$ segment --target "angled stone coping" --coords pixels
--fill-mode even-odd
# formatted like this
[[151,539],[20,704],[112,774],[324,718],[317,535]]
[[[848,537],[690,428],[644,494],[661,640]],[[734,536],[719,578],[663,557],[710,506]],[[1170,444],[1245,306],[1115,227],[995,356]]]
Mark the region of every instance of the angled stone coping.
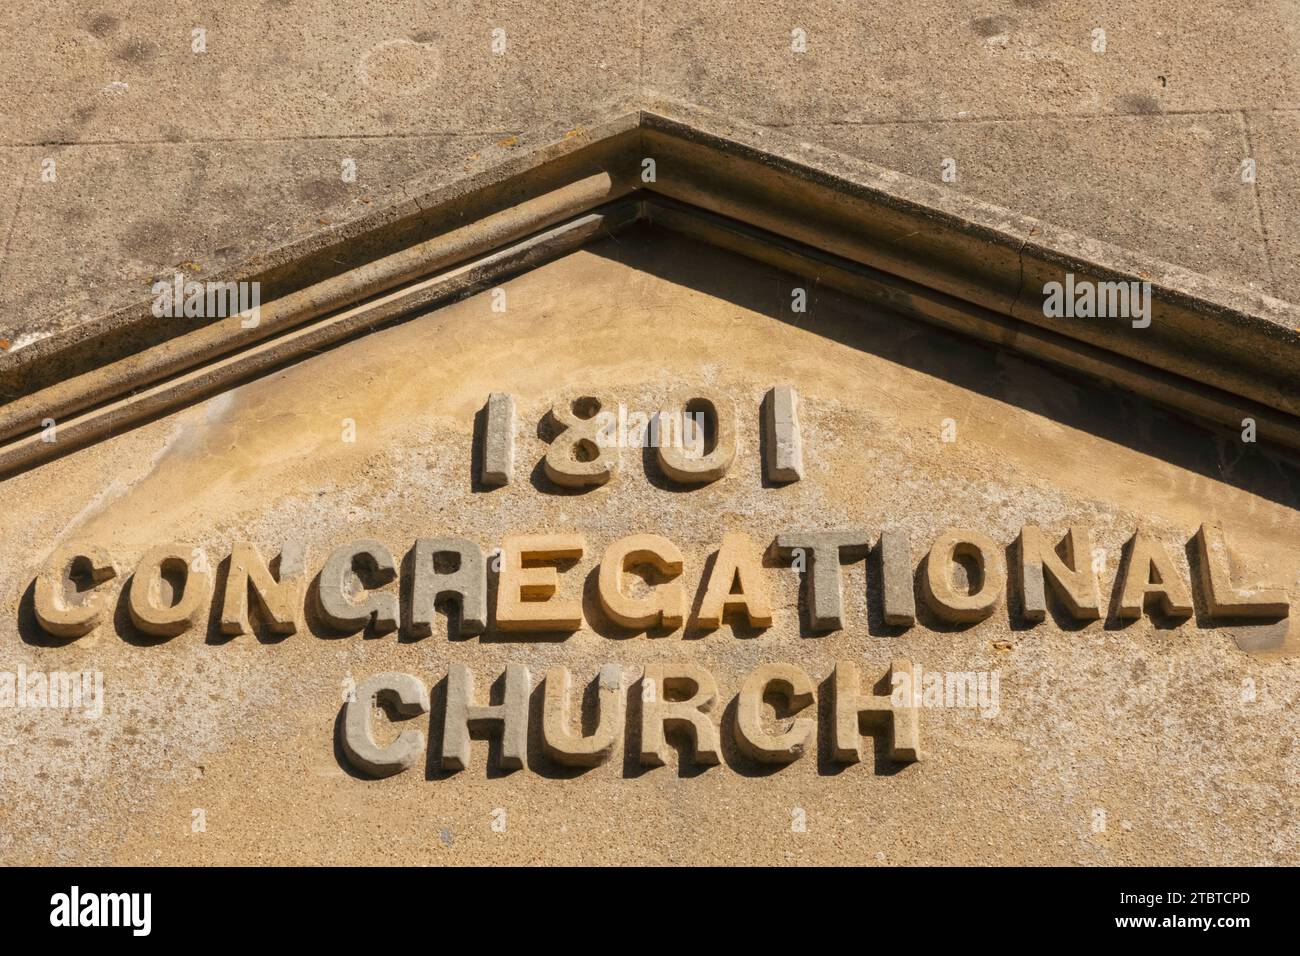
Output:
[[[1177,411],[1234,430],[1253,418],[1261,441],[1300,450],[1300,307],[1129,252],[843,155],[674,102],[654,101],[610,109],[603,118],[538,131],[490,152],[487,168],[435,189],[412,183],[405,201],[269,251],[206,281],[260,283],[261,317],[251,329],[239,319],[158,319],[147,301],[0,356],[0,475],[15,473],[367,331],[474,292],[621,230],[648,223],[730,249],[833,287],[882,308],[930,322],[1118,386]],[[1125,319],[1052,317],[1042,307],[1045,285],[1068,282],[1150,283],[1150,323],[1141,329]],[[58,443],[41,441],[42,424],[52,418],[60,426]]]

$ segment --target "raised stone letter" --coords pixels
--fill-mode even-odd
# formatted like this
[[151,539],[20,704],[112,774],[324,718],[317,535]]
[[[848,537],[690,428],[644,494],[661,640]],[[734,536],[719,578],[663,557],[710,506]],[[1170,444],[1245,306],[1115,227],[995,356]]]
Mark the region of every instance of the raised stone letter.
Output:
[[[695,664],[646,664],[642,681],[640,744],[640,762],[647,766],[665,766],[672,750],[665,738],[665,730],[687,730],[692,736],[695,763],[715,766],[721,761],[718,728],[708,715],[714,708],[718,699],[717,686],[710,672]],[[667,700],[670,692],[685,699]]]
[[[69,638],[84,636],[100,624],[103,618],[103,594],[94,590],[101,584],[115,577],[118,572],[112,560],[104,550],[95,545],[64,547],[52,555],[36,580],[34,590],[34,611],[40,626],[51,635]],[[91,586],[79,592],[76,581],[77,577],[84,577]]]
[[1199,548],[1199,577],[1202,591],[1207,601],[1207,612],[1211,618],[1262,618],[1279,619],[1289,615],[1289,601],[1286,591],[1279,589],[1237,589],[1232,583],[1229,555],[1221,527],[1216,523],[1206,523],[1201,526],[1197,536]]
[[[838,762],[855,763],[862,759],[860,724],[861,716],[887,720],[891,723],[890,759],[896,762],[913,762],[921,760],[918,711],[914,699],[905,699],[901,705],[895,702],[892,692],[882,696],[861,693],[861,683],[857,665],[851,661],[839,661],[834,670],[834,721],[832,729],[832,758]],[[912,663],[906,660],[891,661],[890,679],[896,673],[912,674]]]
[[804,469],[798,409],[799,402],[797,393],[790,385],[774,386],[766,396],[763,405],[764,430],[766,446],[765,464],[767,479],[774,483],[789,483],[797,481],[803,477]]
[[[367,588],[383,587],[398,577],[392,553],[381,543],[372,539],[363,539],[339,547],[330,555],[320,575],[319,600],[322,616],[329,626],[339,631],[354,632],[373,622],[373,633],[380,634],[391,632],[398,626],[399,598],[395,593],[374,591],[367,592]],[[353,600],[363,592],[366,597],[361,601]]]
[[741,750],[751,758],[760,762],[784,764],[793,762],[803,755],[815,730],[814,721],[808,718],[796,718],[788,731],[777,734],[769,734],[762,725],[764,695],[772,690],[784,696],[790,716],[800,712],[813,701],[814,689],[812,681],[800,667],[786,663],[767,663],[759,666],[747,677],[739,693],[737,704],[737,742]]
[[683,565],[682,553],[671,541],[658,535],[638,534],[618,539],[606,550],[599,570],[598,589],[602,608],[609,618],[623,627],[634,628],[662,627],[673,630],[681,625],[686,601],[681,583],[670,581],[653,589],[643,597],[633,597],[623,593],[622,580],[624,569],[640,565],[649,565],[662,575],[674,578],[681,574]]
[[1073,526],[1068,529],[1063,542],[1065,553],[1064,561],[1037,526],[1027,525],[1022,528],[1020,544],[1022,598],[1025,618],[1031,622],[1043,622],[1047,613],[1046,581],[1050,580],[1056,594],[1063,601],[1070,616],[1076,620],[1096,620],[1101,616],[1098,583],[1092,567],[1093,538],[1089,529]]
[[[177,544],[167,544],[152,549],[142,557],[134,573],[130,588],[129,611],[134,625],[143,633],[161,637],[174,637],[184,632],[197,623],[211,597],[212,581],[210,570],[198,570],[191,565],[193,549]],[[166,572],[181,577],[180,594],[176,595],[171,581],[165,576]]]
[[[431,538],[416,540],[412,555],[413,577],[411,596],[410,632],[416,638],[430,637],[437,602],[445,597],[455,597],[459,606],[459,632],[470,635],[481,634],[486,629],[487,613],[487,593],[486,562],[481,548],[475,542],[458,538]],[[438,571],[438,559],[456,555],[458,565],[455,570]]]
[[[669,408],[659,413],[656,420],[656,452],[658,463],[666,475],[675,481],[686,484],[701,484],[717,480],[726,474],[735,458],[735,417],[733,404],[715,392],[697,389],[689,394],[682,394],[675,398]],[[708,447],[707,436],[711,424],[713,435],[712,447]]]
[[567,667],[560,665],[553,666],[546,671],[543,704],[543,741],[545,751],[550,758],[563,765],[590,767],[603,763],[610,757],[624,721],[624,698],[621,667],[608,663],[599,670],[597,726],[589,737],[571,731],[570,704],[572,692],[572,676]]
[[250,590],[255,596],[271,633],[289,635],[296,633],[301,626],[306,579],[306,558],[304,545],[297,542],[286,543],[281,549],[277,581],[256,545],[237,541],[233,546],[225,589],[220,625],[221,633],[228,635],[242,635],[250,632],[249,607]]
[[915,623],[915,602],[914,573],[910,544],[906,533],[898,530],[889,530],[881,533],[880,544],[883,618],[887,625],[910,627]]
[[1161,610],[1169,617],[1186,617],[1194,613],[1188,585],[1176,569],[1164,548],[1142,531],[1138,531],[1133,538],[1125,575],[1121,587],[1121,594],[1116,613],[1120,619],[1136,619],[1142,617],[1147,595],[1159,594]]
[[454,664],[449,667],[441,760],[442,768],[452,770],[463,770],[469,765],[471,732],[490,724],[499,730],[501,742],[500,765],[505,769],[523,768],[527,750],[529,706],[531,678],[528,668],[522,664],[507,664],[505,675],[503,703],[496,705],[473,705],[475,697],[473,673],[464,664]]
[[425,752],[425,735],[420,731],[412,728],[403,730],[395,741],[383,748],[375,742],[372,725],[372,712],[376,704],[388,704],[398,716],[409,717],[426,712],[428,708],[428,692],[421,679],[409,674],[386,672],[369,677],[356,689],[355,698],[345,705],[342,747],[353,767],[373,777],[387,777],[409,768]]
[[772,611],[760,565],[758,550],[748,535],[740,532],[724,533],[722,544],[711,572],[697,618],[700,627],[711,629],[720,627],[725,615],[732,611],[744,611],[751,627],[769,627],[772,622]]
[[552,406],[550,414],[564,429],[549,445],[544,461],[544,470],[549,479],[557,485],[573,488],[593,487],[604,484],[617,472],[619,465],[619,450],[616,444],[602,440],[602,410],[606,407],[599,398],[585,396]]
[[497,626],[503,631],[520,632],[575,631],[582,626],[581,601],[554,599],[560,581],[555,567],[524,567],[525,562],[570,560],[580,558],[585,551],[585,540],[581,535],[571,534],[508,536],[503,540],[501,564],[498,580]]
[[842,577],[840,563],[842,559],[857,560],[865,556],[869,549],[869,539],[865,532],[845,533],[783,534],[776,538],[777,553],[785,560],[792,560],[797,549],[803,553],[805,560],[804,578],[808,625],[812,631],[842,629]]
[[[924,593],[931,610],[944,621],[955,623],[971,623],[983,620],[993,612],[1002,594],[1005,583],[1005,568],[997,545],[986,536],[975,531],[958,528],[944,533],[935,543],[928,556]],[[953,585],[952,566],[960,556],[973,560],[980,583],[979,591],[965,594]]]
[[486,419],[484,433],[481,480],[484,485],[496,487],[508,485],[513,476],[515,449],[516,416],[513,396],[506,393],[491,393],[486,406]]

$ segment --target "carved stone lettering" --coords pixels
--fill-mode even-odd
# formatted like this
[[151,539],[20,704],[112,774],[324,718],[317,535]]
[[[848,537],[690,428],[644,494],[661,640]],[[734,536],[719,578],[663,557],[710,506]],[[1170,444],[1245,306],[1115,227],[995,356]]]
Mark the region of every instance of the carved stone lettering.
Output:
[[[987,536],[969,529],[955,529],[944,533],[935,543],[928,556],[923,593],[932,612],[942,620],[953,623],[973,623],[983,620],[992,614],[1003,594],[1006,576],[1000,548]],[[959,558],[966,558],[980,584],[972,590],[960,590],[953,581],[954,566]]]
[[340,546],[330,555],[320,575],[319,600],[321,615],[329,626],[339,631],[354,632],[370,626],[376,634],[388,633],[398,628],[399,598],[395,592],[378,590],[395,581],[397,570],[392,554],[385,545],[372,539],[365,539]]
[[572,631],[581,627],[583,619],[580,600],[557,598],[561,578],[554,566],[536,566],[541,562],[571,561],[580,558],[585,553],[585,541],[581,535],[556,534],[506,537],[502,545],[501,568],[498,580],[497,624],[503,631],[522,632]]
[[717,726],[711,716],[718,702],[718,689],[712,674],[700,666],[686,663],[646,665],[642,681],[640,745],[640,762],[647,766],[663,766],[668,763],[672,750],[665,737],[665,731],[684,731],[691,740],[693,761],[707,766],[720,763],[720,744]]
[[624,690],[621,667],[608,663],[601,667],[598,678],[597,724],[590,736],[574,732],[570,715],[572,695],[572,676],[568,668],[562,665],[553,666],[546,671],[543,707],[543,739],[546,754],[559,763],[571,766],[595,766],[608,760],[623,728],[624,714]]
[[345,704],[342,745],[350,763],[358,770],[373,777],[387,777],[409,768],[425,753],[425,735],[417,729],[407,728],[390,744],[382,747],[375,742],[372,724],[372,712],[377,704],[388,704],[399,716],[408,717],[426,712],[428,708],[428,691],[420,679],[408,674],[388,672],[372,676],[358,685],[354,698]]
[[[106,550],[94,545],[64,547],[53,554],[36,580],[34,591],[34,609],[37,620],[45,631],[58,637],[73,638],[87,634],[104,620],[107,601],[106,596],[98,586],[117,577],[118,570]],[[83,577],[90,586],[84,590],[78,590],[76,577]]]
[[160,637],[174,637],[193,627],[203,617],[212,593],[212,573],[193,564],[194,549],[179,544],[167,544],[152,549],[141,558],[131,579],[129,609],[132,621],[141,632]]
[[712,569],[697,617],[697,623],[704,628],[715,629],[720,627],[726,614],[733,611],[744,614],[749,625],[753,627],[769,627],[772,623],[772,611],[765,582],[762,574],[759,551],[750,537],[740,531],[725,534]]
[[604,613],[621,626],[631,628],[661,627],[671,630],[681,626],[685,609],[685,594],[680,581],[670,580],[652,589],[644,596],[634,597],[626,593],[623,581],[625,569],[638,565],[652,567],[657,574],[673,579],[682,573],[683,561],[681,552],[673,543],[658,535],[639,534],[625,537],[611,544],[603,557],[599,572],[598,585],[601,604]]

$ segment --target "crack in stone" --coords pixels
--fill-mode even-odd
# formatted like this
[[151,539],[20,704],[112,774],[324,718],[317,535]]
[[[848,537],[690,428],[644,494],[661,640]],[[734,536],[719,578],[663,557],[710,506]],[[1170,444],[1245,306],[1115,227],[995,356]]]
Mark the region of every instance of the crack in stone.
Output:
[[[1279,290],[1277,276],[1275,272],[1269,235],[1258,184],[1258,173],[1251,184],[1252,195],[1263,242],[1266,263],[1272,292],[1276,295]],[[1258,159],[1255,155],[1247,110],[1243,110],[1238,114],[1242,125],[1247,157],[1255,160],[1258,167]]]
[[1017,251],[1018,259],[1018,285],[1007,314],[1011,317],[1015,318],[1015,310],[1020,300],[1024,287],[1024,250],[1032,233],[1032,230],[1023,237],[1020,245]]

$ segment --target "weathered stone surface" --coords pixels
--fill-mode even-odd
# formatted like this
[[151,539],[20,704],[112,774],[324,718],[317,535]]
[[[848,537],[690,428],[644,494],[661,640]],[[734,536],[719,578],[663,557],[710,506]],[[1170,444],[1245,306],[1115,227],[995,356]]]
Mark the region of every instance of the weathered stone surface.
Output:
[[[943,157],[956,157],[961,174],[951,188],[1195,270],[1267,287],[1271,268],[1282,296],[1297,300],[1294,176],[1298,49],[1293,0],[1266,0],[1244,15],[1231,5],[1191,8],[1164,0],[1056,10],[1051,4],[991,12],[920,0],[903,12],[846,12],[841,5],[782,2],[757,11],[708,10],[672,1],[639,11],[626,1],[594,14],[584,6],[510,11],[506,53],[492,53],[489,21],[471,6],[442,10],[437,30],[412,29],[428,12],[414,0],[367,8],[272,6],[250,0],[225,5],[205,55],[189,49],[192,18],[160,0],[139,0],[129,16],[60,8],[15,12],[4,25],[0,74],[10,94],[0,106],[7,155],[29,184],[21,201],[0,182],[0,221],[17,220],[0,282],[0,334],[14,338],[78,326],[102,310],[132,301],[106,277],[126,275],[133,286],[190,259],[208,272],[392,198],[423,167],[435,181],[482,168],[490,152],[517,150],[519,132],[627,94],[664,92],[935,182]],[[31,170],[49,154],[74,170],[58,193],[31,183]],[[1251,144],[1262,160],[1258,194],[1268,227],[1261,229],[1255,191],[1231,180]],[[350,188],[339,179],[342,158],[354,157],[362,174]],[[1090,33],[1106,23],[1112,41],[1104,54],[1090,50]],[[790,32],[797,26],[808,34],[807,53],[793,53]]]
[[[509,280],[510,313],[492,313],[490,295],[472,296],[300,362],[2,482],[11,506],[0,513],[0,610],[8,670],[102,670],[106,705],[98,721],[53,709],[0,710],[4,733],[4,863],[37,863],[655,863],[894,863],[1272,864],[1298,862],[1284,742],[1298,736],[1295,614],[1280,622],[1284,639],[1265,651],[1243,650],[1226,628],[1205,619],[1198,587],[1192,618],[1026,624],[1012,605],[974,624],[938,629],[929,614],[904,632],[884,627],[871,561],[843,565],[843,629],[814,637],[801,635],[798,576],[774,563],[756,568],[770,596],[772,627],[645,635],[615,628],[599,608],[598,569],[607,547],[630,534],[657,533],[681,549],[687,625],[705,589],[704,568],[726,534],[741,531],[761,545],[789,528],[906,528],[914,566],[948,527],[977,529],[1004,551],[1030,523],[1057,540],[1070,525],[1089,526],[1104,557],[1097,579],[1104,608],[1115,599],[1121,549],[1140,526],[1177,566],[1200,524],[1220,520],[1232,553],[1232,586],[1291,589],[1300,571],[1297,475],[1286,459],[1045,368],[819,289],[799,322],[774,319],[788,307],[788,276],[663,232],[620,237]],[[158,541],[187,541],[208,554],[219,587],[232,540],[255,542],[269,558],[282,540],[301,539],[312,557],[309,578],[336,548],[369,536],[400,556],[422,537],[467,537],[488,553],[489,613],[499,580],[490,555],[511,535],[582,534],[584,555],[561,570],[556,598],[584,604],[581,627],[561,635],[512,635],[491,622],[481,640],[340,634],[312,613],[293,640],[221,640],[212,601],[207,622],[161,645],[139,639],[122,599],[125,576]],[[563,395],[599,386],[632,408],[660,408],[678,384],[700,382],[727,395],[737,407],[738,455],[726,479],[688,490],[658,479],[633,452],[615,480],[579,495],[555,491],[538,472],[548,446],[533,428]],[[631,682],[626,725],[607,762],[579,773],[547,759],[537,725],[522,770],[501,775],[489,741],[476,739],[464,772],[441,770],[444,681],[456,664],[475,674],[479,706],[511,662],[537,675],[563,664],[582,686],[614,659]],[[880,697],[891,659],[905,657],[937,673],[1001,674],[999,714],[945,706],[917,709],[924,760],[916,765],[887,761],[892,717],[859,718],[860,763],[840,763],[829,753],[836,660],[858,666],[857,695]],[[418,729],[433,749],[387,781],[366,780],[337,749],[342,689],[383,672],[409,673],[433,689],[430,715],[373,722],[377,744]],[[665,732],[667,768],[642,769],[640,670],[677,661],[704,669],[716,685],[717,765],[695,761],[690,728]],[[65,542],[98,543],[122,572],[104,583],[104,623],[72,642],[42,642],[29,591],[50,553]],[[757,768],[736,742],[740,688],[759,666],[796,665],[813,681],[818,699],[791,718],[778,693],[762,706],[763,728],[777,734],[798,718],[817,719],[821,737],[791,764]],[[804,398],[805,479],[784,489],[763,487],[759,405],[767,388],[789,380]],[[519,419],[516,481],[488,494],[474,486],[472,422],[491,391],[515,394]],[[528,699],[539,724],[545,690],[535,678]],[[357,442],[339,441],[341,419],[356,420]],[[942,419],[959,422],[957,442],[940,441]],[[207,833],[190,831],[193,809],[207,811]],[[491,829],[495,808],[509,811],[507,834]],[[791,809],[806,810],[806,832],[791,832]]]
[[[506,131],[537,125],[552,116],[580,111],[585,104],[618,96],[636,81],[635,6],[626,0],[596,10],[580,7],[542,11],[514,8],[497,12],[471,4],[450,5],[434,15],[416,0],[373,6],[268,5],[257,0],[235,0],[218,10],[201,13],[154,0],[129,8],[53,8],[5,12],[6,47],[1,76],[12,92],[0,115],[9,138],[27,141],[156,141],[381,136],[391,139],[440,131]],[[68,78],[56,88],[44,87],[30,76],[41,67]],[[206,28],[206,52],[194,52],[192,29]],[[505,46],[492,47],[497,27]]]
[[[1111,116],[1294,107],[1297,97],[1293,8],[1283,0],[1263,4],[1248,18],[1226,5],[1192,8],[1162,3],[1075,4],[1064,10],[1032,3],[993,9],[919,2],[902,9],[876,8],[848,18],[837,4],[781,0],[758,9],[730,7],[703,8],[678,0],[666,0],[646,19],[647,81],[654,88],[772,124],[827,122],[849,124],[946,119],[986,122],[1008,118]],[[1092,29],[1109,25],[1105,53],[1092,49]],[[807,52],[794,52],[792,30],[804,31]]]
[[[495,152],[501,133],[401,137],[203,142],[176,131],[173,141],[134,144],[117,141],[49,146],[0,153],[0,176],[6,155],[13,155],[14,188],[0,222],[14,214],[11,237],[0,275],[0,336],[17,345],[79,327],[106,314],[148,298],[153,282],[179,274],[202,281],[272,247],[337,225],[403,200],[411,180],[428,170],[436,183],[477,167]],[[40,181],[43,160],[55,160],[58,179],[50,183]],[[355,163],[356,182],[341,180],[344,160]],[[54,261],[71,280],[52,281]]]
[[1300,301],[1300,224],[1293,212],[1300,204],[1300,110],[1252,113],[1243,116],[1244,132],[1256,160],[1256,196],[1263,219],[1264,233],[1267,239],[1266,264],[1274,275],[1276,295],[1290,302]]
[[[1294,248],[1295,233],[1289,233],[1281,205],[1265,229],[1260,224],[1258,199],[1295,181],[1266,154],[1256,132],[1254,150],[1260,154],[1260,191],[1240,180],[1240,164],[1249,151],[1250,134],[1275,116],[1285,118],[1292,114],[1249,113],[1249,131],[1240,115],[1208,111],[1188,113],[1151,109],[1168,88],[1157,88],[1148,100],[1136,94],[1126,108],[1072,116],[1000,115],[997,119],[955,118],[924,122],[798,124],[784,130],[797,138],[839,150],[961,195],[971,196],[1117,246],[1141,251],[1190,270],[1296,301],[1300,296],[1296,284],[1275,291],[1272,273],[1286,268],[1277,251]],[[943,181],[945,160],[952,160],[955,182]],[[1032,287],[1024,291],[1041,301],[1041,290]]]

